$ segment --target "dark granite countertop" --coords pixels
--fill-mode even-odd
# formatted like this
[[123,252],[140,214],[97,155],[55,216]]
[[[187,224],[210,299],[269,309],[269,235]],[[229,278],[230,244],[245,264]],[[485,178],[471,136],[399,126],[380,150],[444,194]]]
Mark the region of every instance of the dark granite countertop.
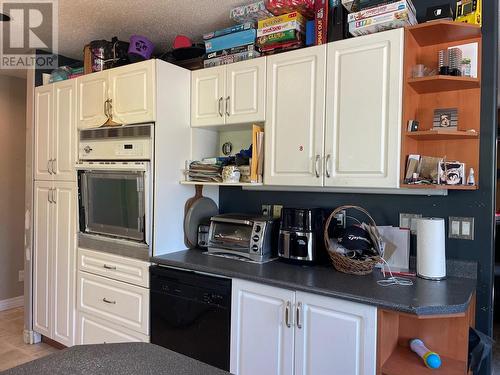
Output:
[[152,263],[233,278],[238,278],[288,289],[307,292],[372,305],[391,310],[420,315],[432,315],[462,313],[466,311],[476,288],[476,280],[472,278],[450,277],[443,281],[436,282],[413,277],[414,286],[381,286],[376,283],[383,277],[378,270],[367,276],[359,276],[344,274],[337,271],[331,265],[303,266],[286,263],[278,260],[263,264],[256,264],[230,259],[207,255],[198,250],[186,250],[151,258]]
[[229,373],[172,351],[152,344],[142,343],[123,343],[121,344],[110,344],[75,346],[43,358],[19,366],[1,373],[3,375],[65,375],[69,374],[76,375],[86,375],[90,374],[97,375],[159,375],[228,375]]

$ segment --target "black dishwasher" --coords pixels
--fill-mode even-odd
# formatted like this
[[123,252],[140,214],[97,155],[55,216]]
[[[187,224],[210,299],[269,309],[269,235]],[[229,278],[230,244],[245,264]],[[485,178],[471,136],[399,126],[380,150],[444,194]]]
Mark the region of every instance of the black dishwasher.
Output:
[[151,266],[150,270],[151,324],[151,343],[158,345],[206,363],[229,372],[230,348],[231,280],[158,266]]

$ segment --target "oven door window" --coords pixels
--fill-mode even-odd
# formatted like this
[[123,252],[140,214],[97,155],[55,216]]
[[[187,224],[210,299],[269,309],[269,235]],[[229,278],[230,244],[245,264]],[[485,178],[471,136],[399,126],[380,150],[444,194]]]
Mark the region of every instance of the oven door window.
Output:
[[101,172],[85,172],[83,176],[83,187],[82,191],[85,210],[86,232],[108,235],[140,241],[145,241],[144,228],[145,206],[144,179],[144,172]]
[[223,223],[215,222],[212,234],[212,238],[210,238],[210,246],[225,249],[247,253],[250,245],[250,240],[253,227],[239,224]]

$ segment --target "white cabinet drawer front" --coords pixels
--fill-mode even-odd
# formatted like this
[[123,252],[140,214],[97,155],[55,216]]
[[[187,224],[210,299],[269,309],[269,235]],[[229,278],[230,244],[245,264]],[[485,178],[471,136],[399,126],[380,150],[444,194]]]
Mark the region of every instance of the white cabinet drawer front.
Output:
[[99,344],[112,343],[135,342],[149,342],[149,336],[121,327],[107,321],[82,313],[79,315],[79,324],[78,328],[79,332],[78,341],[79,345]]
[[144,287],[149,287],[149,263],[129,258],[80,248],[78,252],[78,258],[79,270],[111,278],[115,280],[121,281]]
[[80,311],[89,313],[110,321],[118,325],[123,326],[147,335],[149,332],[149,290],[147,289],[89,274],[80,272],[79,277],[79,284],[78,297]]

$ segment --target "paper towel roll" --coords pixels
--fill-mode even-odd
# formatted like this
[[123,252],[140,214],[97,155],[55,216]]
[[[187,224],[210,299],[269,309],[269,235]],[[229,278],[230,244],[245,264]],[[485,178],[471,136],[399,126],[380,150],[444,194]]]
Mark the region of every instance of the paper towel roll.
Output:
[[417,220],[417,275],[423,278],[437,280],[444,279],[446,275],[445,234],[445,222],[443,218],[421,218]]

